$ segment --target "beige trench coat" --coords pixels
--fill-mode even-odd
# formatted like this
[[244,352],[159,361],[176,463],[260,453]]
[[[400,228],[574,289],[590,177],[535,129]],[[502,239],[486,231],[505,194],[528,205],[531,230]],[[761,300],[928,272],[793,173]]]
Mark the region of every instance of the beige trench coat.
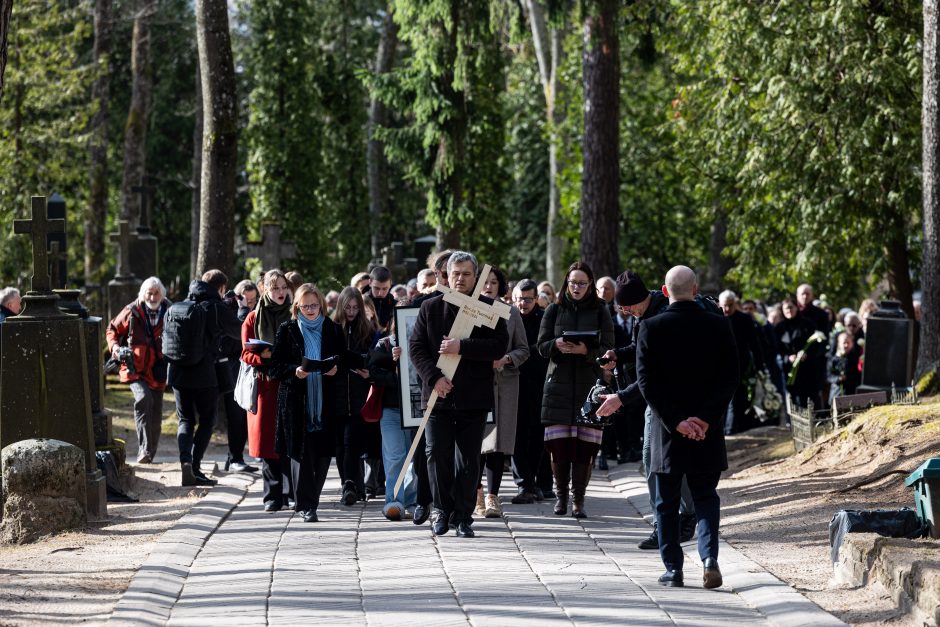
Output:
[[486,424],[481,452],[486,453],[500,452],[510,455],[514,453],[519,396],[519,366],[529,358],[529,350],[524,325],[519,310],[512,306],[510,316],[507,326],[509,341],[506,354],[511,360],[510,364],[496,370],[494,378],[494,389],[495,407],[494,412],[495,424]]

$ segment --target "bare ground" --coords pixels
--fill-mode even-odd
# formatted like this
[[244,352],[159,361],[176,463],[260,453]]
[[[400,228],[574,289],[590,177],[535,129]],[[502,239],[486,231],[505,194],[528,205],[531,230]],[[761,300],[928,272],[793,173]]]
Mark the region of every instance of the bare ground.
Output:
[[[722,534],[728,541],[776,575],[843,620],[856,625],[909,625],[910,618],[899,613],[883,589],[873,588],[849,589],[832,585],[827,526],[832,514],[841,509],[895,508],[912,504],[912,496],[903,485],[903,477],[927,458],[940,456],[940,401],[913,407],[876,408],[861,416],[849,426],[813,448],[794,455],[788,431],[774,427],[760,428],[728,440],[732,468],[722,483]],[[0,546],[0,625],[104,623],[140,564],[146,559],[155,541],[197,502],[205,491],[178,487],[180,479],[175,453],[175,422],[171,397],[165,405],[164,434],[156,464],[136,466],[138,503],[109,503],[110,519],[84,530],[53,536],[28,546]],[[115,435],[127,439],[131,459],[136,448],[126,389],[119,386],[108,390],[108,404],[115,416]],[[223,439],[214,439],[206,459],[224,459]],[[843,492],[839,491],[863,480],[884,475],[882,479]]]

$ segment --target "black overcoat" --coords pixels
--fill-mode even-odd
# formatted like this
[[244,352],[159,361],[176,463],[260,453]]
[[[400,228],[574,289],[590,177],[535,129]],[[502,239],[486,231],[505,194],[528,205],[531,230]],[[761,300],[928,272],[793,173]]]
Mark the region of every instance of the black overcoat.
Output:
[[[304,354],[304,340],[297,321],[292,319],[281,324],[277,333],[268,372],[270,377],[279,381],[276,416],[275,449],[279,455],[286,455],[295,460],[301,460],[308,451],[304,450],[304,436],[306,425],[307,381],[296,378],[295,371],[301,365]],[[333,376],[323,376],[322,430],[316,433],[314,456],[332,456],[335,449],[334,433],[335,425],[335,380]],[[337,371],[341,372],[345,367],[343,357],[343,340],[340,328],[326,317],[323,322],[321,344],[321,359],[338,356]]]
[[[727,469],[724,429],[726,410],[737,386],[739,376],[735,340],[728,322],[723,316],[706,311],[693,301],[680,301],[671,304],[664,312],[644,322],[640,327],[637,345],[637,371],[639,388],[652,411],[651,434],[651,472],[678,474],[700,472],[717,472]],[[695,415],[709,424],[704,441],[696,441],[679,434],[675,429],[681,421]]]
[[[475,327],[469,338],[460,340],[460,351],[461,359],[452,382],[454,387],[451,393],[437,401],[436,407],[440,409],[463,410],[481,410],[492,409],[494,405],[493,380],[493,361],[501,358],[505,354],[509,339],[506,321],[500,318],[494,330],[485,326]],[[434,384],[444,375],[436,365],[439,356],[439,349],[444,336],[449,333],[459,310],[457,306],[444,300],[441,294],[423,302],[409,340],[410,359],[422,382],[422,408],[426,408]],[[490,303],[494,301],[481,296],[479,300]]]
[[[544,425],[573,425],[576,416],[580,411],[589,391],[603,374],[595,359],[614,347],[614,334],[613,323],[604,302],[592,294],[579,301],[572,301],[566,294],[559,303],[549,304],[541,323],[538,342],[539,353],[550,360],[543,391],[541,420]],[[586,355],[561,353],[554,342],[566,331],[599,331],[600,335],[599,346],[589,347]]]

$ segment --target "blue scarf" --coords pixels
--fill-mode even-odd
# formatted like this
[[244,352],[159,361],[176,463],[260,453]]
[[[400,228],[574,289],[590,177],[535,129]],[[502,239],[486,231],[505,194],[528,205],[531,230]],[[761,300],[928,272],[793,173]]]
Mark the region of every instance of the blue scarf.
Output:
[[[307,385],[306,428],[308,432],[322,431],[322,372],[316,371],[308,374],[306,381]],[[321,360],[321,344],[324,316],[321,315],[311,322],[301,314],[296,318],[304,340],[304,356],[309,359]]]

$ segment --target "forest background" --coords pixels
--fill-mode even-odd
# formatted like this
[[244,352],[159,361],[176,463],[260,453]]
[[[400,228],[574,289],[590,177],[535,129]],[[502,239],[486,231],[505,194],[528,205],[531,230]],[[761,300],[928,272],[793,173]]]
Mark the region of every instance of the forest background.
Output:
[[[853,306],[879,286],[910,311],[913,292],[920,287],[923,249],[921,96],[925,5],[913,0],[687,1],[679,0],[391,0],[14,0],[0,113],[0,224],[27,215],[30,195],[63,194],[69,206],[69,242],[84,242],[84,254],[71,254],[69,274],[74,285],[102,285],[114,274],[115,255],[107,238],[119,218],[135,219],[139,197],[129,189],[143,180],[156,188],[150,225],[160,241],[160,273],[165,281],[183,285],[207,264],[220,265],[235,279],[253,275],[258,261],[243,258],[243,242],[258,238],[262,221],[279,221],[299,252],[288,265],[328,290],[343,285],[389,242],[435,234],[439,245],[462,246],[517,277],[560,279],[569,262],[584,257],[601,276],[630,267],[655,284],[669,267],[682,262],[698,270],[708,291],[730,287],[747,297],[778,298],[806,280],[836,304]],[[231,137],[238,140],[232,203],[209,236],[221,238],[220,255],[200,255],[200,161],[218,132],[205,133],[197,41],[213,7],[227,13],[234,73]],[[24,286],[30,273],[28,239],[0,228],[0,281]]]

